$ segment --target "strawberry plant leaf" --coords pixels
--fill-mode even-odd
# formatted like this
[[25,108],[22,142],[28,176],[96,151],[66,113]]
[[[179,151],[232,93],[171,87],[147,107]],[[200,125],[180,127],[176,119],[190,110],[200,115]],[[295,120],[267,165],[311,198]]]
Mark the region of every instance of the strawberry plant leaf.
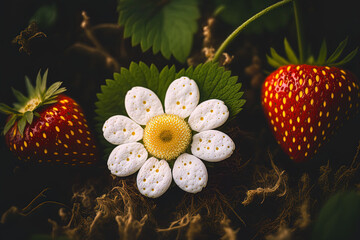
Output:
[[33,113],[32,111],[28,111],[24,113],[24,115],[26,119],[26,120],[30,125],[32,123],[34,114]]
[[62,82],[56,82],[50,86],[47,90],[44,95],[44,98],[45,100],[54,95],[54,94],[59,88],[61,86]]
[[271,57],[267,55],[266,54],[267,61],[269,64],[270,65],[275,68],[277,68],[281,66],[282,66],[282,64],[278,62],[278,61]]
[[296,64],[299,62],[297,57],[294,51],[290,45],[286,38],[284,40],[284,44],[285,52],[287,56],[287,57],[290,61],[291,63]]
[[347,38],[341,42],[330,57],[328,58],[327,63],[328,64],[334,63],[340,56],[347,44],[348,38]]
[[[48,68],[43,75],[41,80],[40,91],[43,93],[45,93],[46,89],[46,85],[48,72]],[[41,74],[39,70],[39,76],[41,79]]]
[[[198,85],[200,92],[200,102],[210,99],[218,99],[224,101],[229,110],[230,118],[234,118],[241,110],[245,102],[242,98],[243,92],[240,91],[242,85],[238,81],[238,77],[231,76],[231,72],[226,70],[218,65],[218,63],[210,62],[198,65],[196,68],[190,67],[186,69],[182,69],[177,72],[174,66],[166,66],[160,72],[155,65],[147,66],[144,62],[136,63],[132,62],[128,69],[122,68],[119,73],[114,73],[114,79],[107,79],[106,84],[101,86],[101,93],[97,94],[98,101],[96,103],[96,115],[97,129],[100,136],[102,136],[102,126],[107,119],[115,115],[127,115],[124,104],[125,96],[128,91],[133,87],[140,86],[148,88],[156,93],[163,104],[168,86],[176,79],[185,76],[194,80]],[[106,149],[106,153],[110,153],[113,148],[103,137],[100,138]]]
[[353,59],[356,55],[358,51],[358,46],[357,48],[348,54],[345,58],[340,61],[336,63],[330,63],[329,66],[340,66],[344,65]]
[[11,128],[15,123],[15,122],[17,118],[17,116],[16,115],[12,115],[9,120],[6,124],[3,131],[4,136]]
[[323,41],[320,48],[319,55],[316,61],[317,63],[317,64],[321,65],[325,63],[327,55],[327,45],[325,40],[323,40]]
[[27,121],[25,116],[23,116],[18,122],[18,129],[21,135],[23,134]]
[[30,80],[29,77],[25,76],[25,82],[29,98],[31,98],[35,97],[35,89],[33,85],[32,85]]
[[133,46],[140,44],[142,51],[146,51],[152,47],[154,55],[160,51],[165,58],[169,59],[172,54],[177,61],[184,62],[190,53],[193,39],[193,35],[197,29],[197,19],[200,17],[197,0],[173,0],[165,1],[157,0],[153,1],[141,0],[120,0],[118,4],[119,19],[118,21],[120,25],[124,26],[124,38],[131,37],[131,41]]
[[3,103],[0,103],[0,112],[1,112],[8,115],[15,114],[19,114],[19,112],[7,105]]
[[25,104],[29,99],[25,96],[19,91],[13,88],[12,87],[12,91],[15,97],[18,101],[19,103],[24,104]]
[[271,48],[270,51],[271,57],[267,56],[268,60],[270,59],[268,58],[272,58],[270,60],[274,65],[271,66],[277,65],[275,66],[278,67],[283,65],[287,65],[290,63],[287,60],[279,55],[274,48]]

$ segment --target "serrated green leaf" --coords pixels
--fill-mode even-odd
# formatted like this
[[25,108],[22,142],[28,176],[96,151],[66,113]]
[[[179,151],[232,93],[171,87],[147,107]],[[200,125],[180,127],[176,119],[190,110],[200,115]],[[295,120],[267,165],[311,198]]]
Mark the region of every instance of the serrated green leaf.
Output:
[[172,54],[179,62],[184,62],[190,53],[193,39],[193,35],[197,29],[197,20],[200,16],[198,6],[198,0],[173,0],[165,1],[157,0],[153,1],[143,0],[119,0],[118,7],[119,17],[118,21],[120,25],[124,26],[124,38],[131,37],[131,41],[133,46],[140,44],[142,51],[146,51],[152,47],[154,55],[160,51],[165,58],[169,59]]
[[286,38],[284,40],[284,44],[285,52],[287,56],[287,57],[290,61],[291,63],[295,64],[299,63],[299,61],[294,51],[290,45]]
[[32,123],[34,114],[33,113],[32,111],[28,111],[24,113],[24,115],[26,119],[26,120],[30,125]]
[[95,103],[96,107],[96,113],[97,129],[101,137],[100,140],[106,148],[106,153],[110,153],[114,146],[105,141],[102,135],[102,126],[109,117],[116,115],[127,115],[124,104],[125,96],[130,89],[135,86],[140,86],[148,88],[156,93],[162,103],[164,103],[165,95],[169,85],[176,79],[182,76],[186,76],[194,80],[198,85],[200,92],[200,102],[210,99],[218,99],[223,100],[230,112],[230,118],[234,118],[241,110],[245,102],[242,98],[244,92],[240,92],[241,84],[236,76],[231,76],[231,72],[224,69],[216,63],[210,62],[198,65],[195,69],[192,67],[181,69],[178,73],[173,65],[172,67],[165,66],[160,72],[155,65],[148,66],[142,62],[138,63],[131,62],[129,69],[122,68],[120,73],[114,73],[114,79],[107,79],[106,84],[101,86],[101,93],[97,94],[98,101]]
[[4,136],[11,128],[15,123],[15,122],[17,118],[17,116],[16,115],[12,115],[6,124],[3,131]]

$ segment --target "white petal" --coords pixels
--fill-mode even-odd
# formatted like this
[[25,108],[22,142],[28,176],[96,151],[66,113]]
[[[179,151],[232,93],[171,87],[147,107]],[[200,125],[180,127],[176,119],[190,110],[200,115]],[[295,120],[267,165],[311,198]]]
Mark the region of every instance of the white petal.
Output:
[[118,115],[109,118],[104,124],[102,129],[103,131],[104,138],[109,142],[113,144],[118,145],[126,143],[135,142],[141,140],[143,136],[143,128],[140,126],[135,122],[129,118],[124,116]]
[[202,161],[196,157],[190,154],[184,153],[178,157],[175,162],[173,168],[173,178],[176,184],[183,190],[190,193],[195,193],[199,192],[206,186],[208,179],[208,175],[206,167]]
[[208,100],[199,104],[196,108],[191,114],[189,118],[188,122],[191,128],[196,131],[199,132],[216,128],[224,124],[229,116],[229,112],[227,107],[222,100],[213,99],[212,100]]
[[127,92],[125,99],[125,107],[128,114],[134,121],[141,125],[146,125],[147,122],[153,117],[164,113],[163,108],[161,102],[155,93],[149,89],[141,87],[134,87]]
[[196,107],[200,99],[200,95],[198,87],[195,81],[190,79],[187,77],[181,77],[181,78],[174,80],[170,85],[167,90],[165,98],[165,112],[168,114],[173,114],[177,115],[182,118],[187,118]]
[[160,161],[153,157],[150,157],[140,169],[137,176],[137,185],[140,193],[146,196],[151,198],[155,198],[159,197],[167,191],[170,186],[172,179],[171,170],[168,163],[164,160],[160,160]]
[[111,171],[111,173],[117,176],[122,177],[128,176],[136,172],[145,162],[148,156],[148,154],[143,144],[135,142],[136,143],[129,143],[117,146],[118,147],[114,148],[109,157],[107,162],[109,170]]
[[222,132],[215,130],[207,130],[194,135],[191,147],[192,154],[201,159],[211,162],[216,162],[221,161],[231,156],[235,148],[235,144],[229,136]]

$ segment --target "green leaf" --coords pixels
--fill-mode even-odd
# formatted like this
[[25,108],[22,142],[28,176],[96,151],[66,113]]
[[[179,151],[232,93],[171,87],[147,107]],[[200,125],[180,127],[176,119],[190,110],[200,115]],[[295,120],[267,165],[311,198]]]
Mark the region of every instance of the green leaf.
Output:
[[23,135],[23,133],[27,123],[27,120],[25,116],[23,116],[18,122],[18,129],[21,135]]
[[329,64],[329,66],[341,66],[347,63],[353,59],[356,55],[358,51],[359,48],[357,46],[357,48],[348,54],[345,58],[338,62],[337,63]]
[[55,100],[48,100],[41,105],[49,104],[47,105],[51,104],[56,103],[59,101]]
[[32,123],[34,114],[33,113],[32,111],[28,111],[24,113],[24,115],[26,119],[26,120],[30,125]]
[[35,89],[33,85],[32,85],[30,80],[29,77],[25,76],[25,82],[29,98],[33,98],[35,95]]
[[295,52],[294,52],[286,38],[285,37],[284,42],[285,52],[287,56],[287,57],[291,63],[296,64],[299,62],[297,57],[296,56]]
[[277,53],[275,49],[271,48],[270,51],[272,58],[282,65],[288,65],[289,63],[286,59],[282,57]]
[[272,67],[277,68],[281,66],[282,66],[282,64],[278,62],[278,61],[267,55],[266,56],[268,62]]
[[45,100],[55,95],[56,91],[58,90],[62,83],[63,82],[56,82],[49,87],[44,95],[44,100]]
[[200,92],[200,102],[210,99],[218,99],[224,101],[229,110],[230,118],[234,118],[241,110],[245,102],[242,98],[243,92],[240,91],[241,85],[236,76],[231,76],[231,72],[224,69],[216,63],[210,62],[198,65],[196,68],[190,67],[186,69],[182,69],[177,72],[174,66],[170,67],[166,66],[160,72],[155,65],[148,66],[142,62],[138,63],[131,62],[129,69],[122,68],[119,73],[114,73],[114,79],[107,79],[106,84],[101,86],[101,92],[97,94],[98,101],[95,103],[96,107],[95,111],[96,113],[97,130],[99,134],[101,142],[106,146],[106,152],[110,153],[114,146],[105,141],[102,135],[102,126],[109,117],[116,115],[127,115],[124,104],[125,96],[130,89],[135,86],[140,86],[148,88],[156,93],[163,104],[168,86],[176,79],[182,76],[186,76],[194,80],[198,85]]
[[17,90],[13,88],[12,87],[12,91],[14,95],[20,104],[21,105],[22,105],[27,103],[29,99],[20,92]]
[[328,65],[335,62],[340,56],[347,44],[348,38],[347,38],[341,42],[330,57],[328,59],[327,58],[326,65]]
[[17,115],[12,115],[11,117],[6,124],[4,128],[3,132],[4,136],[11,128],[15,123],[16,119],[17,119]]
[[[42,77],[40,89],[41,93],[44,94],[46,90],[46,86],[48,73],[48,68],[43,75]],[[39,73],[40,75],[40,70]]]
[[0,112],[1,112],[8,115],[13,114],[19,114],[19,112],[7,105],[3,103],[0,103]]
[[160,51],[167,60],[173,55],[179,62],[184,62],[190,53],[192,47],[193,35],[197,29],[197,20],[200,16],[198,6],[198,0],[170,0],[166,1],[158,0],[151,1],[145,0],[119,0],[118,7],[119,17],[118,21],[120,25],[124,26],[124,37],[131,37],[131,42],[133,46],[140,44],[142,51],[146,51],[152,47],[154,55]]
[[58,89],[52,94],[55,95],[59,95],[59,94],[64,92],[67,90],[65,89],[67,88],[63,87]]
[[41,91],[41,87],[40,87],[42,84],[41,71],[40,69],[36,78],[35,91],[36,97],[37,95],[40,99],[42,95]]
[[312,65],[315,63],[315,60],[313,56],[309,56],[306,61],[307,64]]
[[360,197],[358,192],[354,190],[352,191],[348,190],[346,191],[338,191],[328,199],[318,212],[317,217],[314,221],[312,229],[312,237],[309,239],[324,240],[351,239],[359,239],[360,206]]
[[327,45],[325,40],[323,40],[319,53],[319,55],[316,61],[317,64],[322,65],[325,63],[327,55]]

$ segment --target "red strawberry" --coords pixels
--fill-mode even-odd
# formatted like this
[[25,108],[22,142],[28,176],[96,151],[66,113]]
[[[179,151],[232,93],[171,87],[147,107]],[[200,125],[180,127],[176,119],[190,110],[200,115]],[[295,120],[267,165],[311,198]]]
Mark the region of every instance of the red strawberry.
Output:
[[62,94],[66,88],[60,88],[61,82],[55,83],[46,89],[47,70],[41,78],[40,71],[37,77],[36,86],[32,86],[28,78],[26,80],[29,96],[28,98],[17,91],[13,90],[15,95],[20,103],[14,104],[14,109],[4,104],[0,104],[0,111],[10,115],[4,130],[7,145],[13,153],[17,156],[19,160],[32,163],[52,163],[64,165],[86,165],[94,163],[97,159],[97,149],[89,129],[83,112],[79,105],[71,98]]
[[[289,65],[279,67],[267,77],[263,85],[261,96],[263,108],[271,129],[282,149],[296,162],[301,162],[312,158],[335,131],[346,120],[359,111],[360,96],[358,79],[351,72],[335,67],[301,64]],[[274,50],[272,49],[273,58],[283,62],[285,60],[279,58]],[[351,58],[354,52],[352,52],[347,58]],[[318,58],[326,62],[324,57]],[[331,61],[331,65],[335,65]]]
[[353,74],[335,67],[326,67],[306,65],[287,65],[279,68],[267,77],[264,83],[262,91],[262,104],[267,117],[275,136],[282,148],[294,161],[298,162],[312,157],[340,124],[358,110],[360,97],[358,80]]

